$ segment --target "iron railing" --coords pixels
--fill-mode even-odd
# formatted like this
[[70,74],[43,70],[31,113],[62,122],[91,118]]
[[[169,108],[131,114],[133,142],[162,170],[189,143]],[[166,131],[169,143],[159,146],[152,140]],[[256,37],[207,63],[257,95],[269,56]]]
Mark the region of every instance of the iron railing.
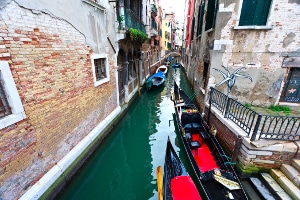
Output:
[[251,141],[255,140],[264,139],[281,140],[296,141],[300,141],[300,117],[292,116],[275,116],[259,114],[251,109],[213,88],[211,88],[210,93],[209,104],[214,106],[221,111],[222,115],[233,122],[243,130],[251,139]]
[[139,30],[145,33],[146,33],[145,25],[142,22],[134,13],[131,9],[125,9],[124,15],[125,23],[125,28],[129,29],[130,28],[134,28]]

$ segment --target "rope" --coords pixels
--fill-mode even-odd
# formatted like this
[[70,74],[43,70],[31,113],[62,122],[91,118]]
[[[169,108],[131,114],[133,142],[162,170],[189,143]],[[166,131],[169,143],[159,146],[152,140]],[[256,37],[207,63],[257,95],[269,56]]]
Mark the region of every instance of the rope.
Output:
[[223,164],[228,165],[235,165],[237,163],[235,162],[226,162]]
[[221,156],[226,158],[230,160],[231,158],[228,156],[224,154],[221,154]]
[[196,96],[196,95],[200,90],[200,88],[194,92],[190,97],[189,95],[189,101],[185,103],[187,103],[187,104],[193,100]]

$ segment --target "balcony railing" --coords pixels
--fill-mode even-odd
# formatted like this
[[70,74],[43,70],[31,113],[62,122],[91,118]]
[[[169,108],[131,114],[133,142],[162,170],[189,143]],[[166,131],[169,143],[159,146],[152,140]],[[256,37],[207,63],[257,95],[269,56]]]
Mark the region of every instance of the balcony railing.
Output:
[[125,26],[122,28],[127,30],[131,28],[137,29],[145,33],[146,33],[145,25],[143,23],[134,13],[131,9],[127,9],[123,7],[121,8],[123,8],[125,12],[124,13],[124,22],[123,26]]
[[224,117],[232,121],[244,131],[246,132],[251,139],[251,141],[255,140],[264,139],[280,140],[295,141],[300,141],[300,117],[290,116],[276,116],[266,115],[260,114],[247,107],[217,90],[211,87],[209,102],[211,108],[211,105],[215,106],[219,110],[220,110]]
[[152,28],[151,27],[151,32],[150,30],[151,36],[156,36],[154,37],[158,36],[158,31],[156,29]]
[[154,13],[154,16],[157,16],[157,8],[155,4],[151,4],[151,10],[153,15]]

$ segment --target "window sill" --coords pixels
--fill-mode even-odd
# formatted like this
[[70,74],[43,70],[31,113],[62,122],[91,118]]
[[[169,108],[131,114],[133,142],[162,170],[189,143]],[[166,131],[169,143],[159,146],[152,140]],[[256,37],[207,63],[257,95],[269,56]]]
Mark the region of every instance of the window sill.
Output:
[[108,78],[104,78],[98,81],[95,81],[94,84],[95,88],[96,87],[110,81],[110,79]]
[[244,29],[259,30],[268,30],[272,29],[272,26],[259,26],[253,25],[255,26],[234,26],[234,29],[237,30]]
[[96,9],[98,9],[104,11],[107,9],[102,5],[93,1],[89,0],[81,0],[84,2],[90,5],[91,6],[92,6]]
[[24,119],[25,119],[26,116],[24,112],[20,112],[22,113],[12,114],[7,116],[0,120],[0,129],[2,129],[18,122]]

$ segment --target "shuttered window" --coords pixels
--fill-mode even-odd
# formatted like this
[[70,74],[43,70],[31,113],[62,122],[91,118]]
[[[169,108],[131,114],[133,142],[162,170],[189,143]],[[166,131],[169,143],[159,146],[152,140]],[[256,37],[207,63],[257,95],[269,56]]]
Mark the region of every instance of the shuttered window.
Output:
[[241,13],[240,19],[239,26],[258,25],[263,26],[261,25],[266,25],[267,20],[270,8],[271,2],[273,0],[243,0],[242,8]]
[[191,40],[193,40],[193,38],[195,30],[194,31],[195,25],[195,18],[194,16],[192,22],[191,35]]
[[202,30],[203,24],[204,13],[205,3],[204,3],[199,6],[198,19],[198,23],[197,34],[198,36],[202,34]]
[[208,0],[207,9],[207,14],[206,18],[205,31],[209,30],[210,29],[214,28],[216,17],[217,8],[218,4],[218,0]]

